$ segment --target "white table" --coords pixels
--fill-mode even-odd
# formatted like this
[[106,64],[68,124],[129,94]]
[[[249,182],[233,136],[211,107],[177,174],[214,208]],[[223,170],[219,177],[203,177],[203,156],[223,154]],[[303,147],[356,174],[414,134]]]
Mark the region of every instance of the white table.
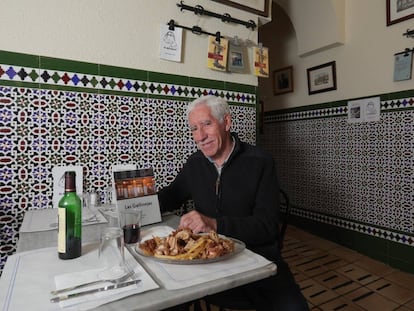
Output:
[[[276,273],[276,265],[272,265],[248,271],[242,271],[237,274],[212,281],[181,289],[173,290],[168,290],[160,286],[160,288],[125,298],[99,307],[99,310],[159,310],[201,298],[207,295],[212,294],[255,281],[268,277]],[[18,252],[22,252],[38,248],[51,247],[56,245],[56,230],[49,230],[38,232],[25,232],[20,234],[20,239],[18,243]],[[83,233],[83,237],[84,241],[98,240],[99,233],[102,227],[107,226],[107,224],[98,224],[94,225],[85,226]],[[163,216],[163,224],[176,229],[179,221],[179,217],[173,215]],[[157,281],[157,275],[153,271],[149,271],[144,263],[135,252],[131,252],[134,257],[139,261],[153,278]]]

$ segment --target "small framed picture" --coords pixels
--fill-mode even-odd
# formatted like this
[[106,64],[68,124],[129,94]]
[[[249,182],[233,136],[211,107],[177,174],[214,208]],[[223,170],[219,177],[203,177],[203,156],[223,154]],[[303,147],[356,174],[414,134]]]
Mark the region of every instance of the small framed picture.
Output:
[[274,95],[278,95],[286,93],[293,92],[293,66],[289,66],[282,68],[278,69],[273,72],[273,85]]
[[410,0],[403,1],[399,0],[386,0],[386,4],[387,26],[389,26],[409,19],[414,18],[414,1]]
[[245,68],[244,61],[244,51],[242,46],[234,44],[230,41],[229,44],[228,59],[229,57],[228,64],[228,70],[231,72],[243,72]]
[[336,76],[336,62],[332,61],[324,64],[313,67],[307,69],[308,89],[309,95],[318,93],[325,92],[337,89]]

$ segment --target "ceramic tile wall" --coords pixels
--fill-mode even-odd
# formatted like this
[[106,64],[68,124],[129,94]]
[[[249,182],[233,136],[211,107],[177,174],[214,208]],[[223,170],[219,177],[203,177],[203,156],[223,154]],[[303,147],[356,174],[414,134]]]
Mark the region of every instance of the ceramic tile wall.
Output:
[[84,167],[84,189],[94,188],[102,198],[106,189],[111,183],[111,164],[134,163],[142,168],[153,166],[158,187],[164,186],[172,180],[185,160],[195,149],[186,125],[185,110],[188,101],[201,95],[214,94],[226,98],[230,104],[235,123],[234,130],[239,132],[241,138],[251,143],[256,142],[256,88],[252,86],[122,68],[0,51],[0,229],[0,274],[8,256],[15,252],[19,229],[26,210],[52,208],[52,194],[53,189],[52,168],[57,165],[80,165]]
[[381,117],[379,122],[351,124],[347,122],[347,102],[343,101],[315,106],[267,113],[264,119],[264,132],[259,138],[260,143],[272,153],[278,165],[281,183],[286,189],[294,206],[292,213],[304,226],[348,246],[406,270],[413,271],[414,239],[414,195],[414,91],[410,90],[405,92],[381,95]]

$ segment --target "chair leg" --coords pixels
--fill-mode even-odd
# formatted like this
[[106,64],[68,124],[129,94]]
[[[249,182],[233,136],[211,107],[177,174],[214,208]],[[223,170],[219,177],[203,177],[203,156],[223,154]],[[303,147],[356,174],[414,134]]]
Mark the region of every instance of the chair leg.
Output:
[[192,310],[197,311],[203,311],[202,307],[201,306],[201,302],[202,301],[198,300],[194,302],[194,305],[193,303],[194,309]]

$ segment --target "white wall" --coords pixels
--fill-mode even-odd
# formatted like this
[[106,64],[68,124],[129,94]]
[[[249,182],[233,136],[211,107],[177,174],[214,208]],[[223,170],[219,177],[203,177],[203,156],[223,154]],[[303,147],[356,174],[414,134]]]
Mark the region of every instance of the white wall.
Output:
[[[196,35],[184,30],[183,63],[175,63],[159,59],[159,42],[160,24],[166,24],[172,18],[179,24],[191,27],[197,25],[207,32],[214,33],[221,31],[222,35],[232,37],[236,35],[243,40],[249,39],[257,44],[257,27],[254,32],[242,25],[224,23],[213,17],[200,17],[189,11],[181,11],[177,4],[180,0],[124,0],[120,1],[108,0],[73,0],[69,1],[55,0],[32,1],[28,0],[0,0],[0,33],[2,50],[81,61],[190,76],[248,84],[257,85],[257,78],[251,74],[253,70],[246,74],[224,73],[211,70],[206,67],[207,43],[207,35]],[[186,0],[182,2],[189,6],[201,5],[207,10],[219,13],[229,13],[232,17],[244,20],[253,20],[258,24],[258,19],[256,15],[207,0]],[[249,61],[252,62],[252,53],[249,53]]]
[[[270,71],[293,64],[294,72],[294,92],[276,96],[273,95],[273,79],[260,79],[259,84],[260,97],[265,103],[265,111],[315,104],[352,98],[365,97],[373,95],[410,89],[414,87],[413,80],[393,82],[394,54],[408,48],[414,48],[414,40],[401,35],[409,28],[414,29],[414,19],[409,20],[386,27],[386,6],[385,1],[371,0],[345,0],[345,41],[343,45],[321,51],[305,56],[300,56],[299,44],[295,26],[275,2],[273,4],[274,13],[272,22],[260,28],[260,40],[270,47]],[[337,78],[337,90],[308,96],[307,75],[305,69],[336,60]],[[307,9],[295,13],[302,16],[301,20],[306,20],[309,28],[312,29],[314,21],[324,17],[311,14]],[[314,40],[319,40],[320,32],[313,32]],[[318,0],[314,4],[318,2],[327,2]],[[301,0],[291,0],[296,2]]]

